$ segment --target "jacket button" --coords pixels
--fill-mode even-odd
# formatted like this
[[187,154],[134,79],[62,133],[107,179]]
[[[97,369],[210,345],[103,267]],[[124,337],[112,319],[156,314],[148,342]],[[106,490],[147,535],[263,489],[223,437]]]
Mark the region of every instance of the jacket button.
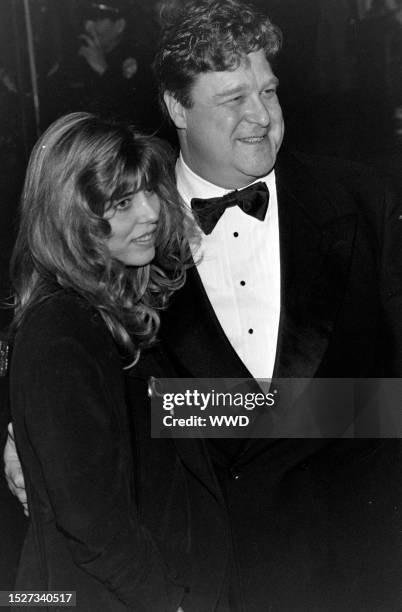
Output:
[[229,472],[232,479],[234,480],[238,480],[240,477],[240,472],[236,470],[233,468],[229,468]]

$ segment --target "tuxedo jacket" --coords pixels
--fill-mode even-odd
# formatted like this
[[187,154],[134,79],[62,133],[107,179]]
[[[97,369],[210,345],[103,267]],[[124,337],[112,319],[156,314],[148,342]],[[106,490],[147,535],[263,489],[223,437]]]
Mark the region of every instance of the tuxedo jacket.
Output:
[[[164,541],[165,551],[186,589],[182,604],[185,612],[205,612],[230,609],[243,612],[325,610],[396,610],[402,606],[402,451],[399,439],[249,439],[238,452],[217,459],[206,439],[172,439],[171,456],[163,469],[170,471],[170,481],[160,488],[177,514],[173,518],[166,501],[165,523],[170,525]],[[381,182],[359,166],[283,152],[275,167],[278,199],[281,267],[281,311],[274,376],[289,378],[363,378],[399,375],[401,368],[401,236],[400,206],[388,195]],[[186,285],[175,294],[167,311],[163,314],[159,347],[146,355],[128,378],[134,406],[137,386],[145,383],[150,376],[193,378],[246,378],[251,376],[226,337],[213,310],[195,267],[189,271]],[[157,440],[149,440],[144,421],[137,411],[136,422],[139,475],[147,517],[152,517],[152,490],[160,461]],[[228,579],[232,590],[230,604],[224,597]],[[154,524],[149,526],[152,532],[161,528]]]

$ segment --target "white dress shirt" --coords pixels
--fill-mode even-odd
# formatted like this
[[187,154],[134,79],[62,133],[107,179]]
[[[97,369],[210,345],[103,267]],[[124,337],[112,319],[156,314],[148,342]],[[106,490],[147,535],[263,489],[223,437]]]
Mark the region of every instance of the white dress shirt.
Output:
[[[210,235],[201,234],[201,242],[195,257],[201,260],[197,267],[204,287],[221,326],[237,354],[255,378],[271,378],[275,361],[280,313],[280,261],[278,211],[275,174],[272,170],[268,175],[258,180],[266,183],[270,194],[268,210],[264,222],[244,213],[237,205],[226,210]],[[192,171],[180,156],[176,165],[177,186],[180,194],[189,207],[192,198],[203,198],[220,197],[230,192],[203,179]]]

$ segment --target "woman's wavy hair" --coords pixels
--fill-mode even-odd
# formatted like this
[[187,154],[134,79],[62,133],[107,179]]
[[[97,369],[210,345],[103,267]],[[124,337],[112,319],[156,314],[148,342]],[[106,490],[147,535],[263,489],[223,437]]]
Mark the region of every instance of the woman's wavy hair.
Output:
[[163,21],[161,41],[154,63],[154,68],[159,84],[159,98],[163,111],[167,113],[162,95],[167,92],[174,96],[184,107],[190,108],[193,104],[191,93],[195,79],[202,72],[233,70],[239,67],[245,56],[252,52],[263,50],[268,60],[272,62],[281,48],[282,36],[280,29],[271,22],[269,18],[252,5],[240,0],[176,0],[176,2],[167,2],[160,15]]
[[[20,227],[11,262],[15,313],[11,333],[15,332],[32,307],[62,288],[73,291],[85,298],[99,313],[124,354],[138,359],[140,350],[154,343],[159,326],[159,311],[165,306],[170,295],[184,284],[186,267],[192,262],[187,242],[194,231],[179,197],[174,180],[174,156],[167,144],[157,138],[143,135],[127,124],[113,122],[88,113],[77,112],[63,116],[50,126],[35,145],[29,161],[21,202]],[[156,239],[156,254],[152,263],[139,267],[128,267],[111,256],[106,243],[112,227],[103,216],[124,193],[142,189],[150,190],[158,194],[161,204]]]

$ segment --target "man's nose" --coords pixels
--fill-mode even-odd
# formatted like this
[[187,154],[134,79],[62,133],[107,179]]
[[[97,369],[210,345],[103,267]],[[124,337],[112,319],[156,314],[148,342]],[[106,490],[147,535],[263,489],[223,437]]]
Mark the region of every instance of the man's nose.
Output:
[[270,121],[270,116],[267,108],[264,102],[259,94],[256,94],[250,97],[246,111],[246,115],[248,120],[261,126],[265,126],[269,125]]

